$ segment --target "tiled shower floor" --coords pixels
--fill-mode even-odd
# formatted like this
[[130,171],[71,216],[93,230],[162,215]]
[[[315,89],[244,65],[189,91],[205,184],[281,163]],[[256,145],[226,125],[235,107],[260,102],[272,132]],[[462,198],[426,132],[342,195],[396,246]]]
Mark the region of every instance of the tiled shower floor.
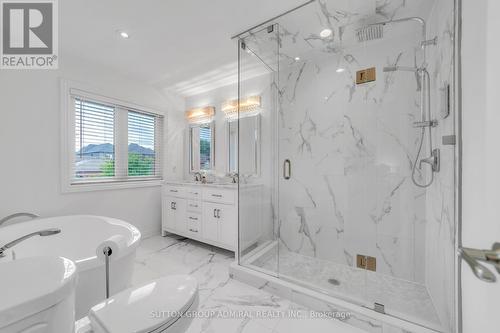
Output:
[[355,268],[290,252],[281,246],[278,257],[276,243],[249,259],[249,264],[260,270],[275,275],[279,264],[279,277],[286,280],[300,284],[345,300],[350,301],[369,308],[373,308],[375,303],[383,304],[387,314],[403,319],[419,323],[424,326],[439,330],[441,325],[434,306],[427,289],[424,285],[382,274]]

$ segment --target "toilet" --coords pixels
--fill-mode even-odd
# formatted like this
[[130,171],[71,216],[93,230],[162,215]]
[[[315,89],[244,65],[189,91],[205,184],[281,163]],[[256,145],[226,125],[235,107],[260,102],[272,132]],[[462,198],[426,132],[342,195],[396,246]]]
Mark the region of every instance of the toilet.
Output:
[[195,311],[198,306],[198,290],[196,278],[185,275],[173,275],[150,281],[118,293],[90,309],[89,315],[76,322],[75,327],[75,333],[157,333],[161,332],[178,333],[186,331],[193,316],[187,311]]
[[187,311],[195,311],[198,306],[198,286],[195,278],[185,275],[172,275],[153,280],[120,292],[91,308],[87,317],[74,322],[75,289],[77,280],[77,270],[75,264],[66,258],[56,257],[33,257],[0,263],[0,288],[2,288],[2,302],[0,302],[0,333],[133,333],[157,333],[161,332],[176,333],[184,332],[189,325],[193,316]]

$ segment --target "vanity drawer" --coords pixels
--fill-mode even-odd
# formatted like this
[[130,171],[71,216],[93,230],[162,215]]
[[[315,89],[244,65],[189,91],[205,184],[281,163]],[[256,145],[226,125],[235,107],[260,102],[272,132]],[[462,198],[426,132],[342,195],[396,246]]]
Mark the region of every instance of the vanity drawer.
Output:
[[186,217],[187,225],[187,229],[188,233],[190,233],[199,237],[201,237],[201,214],[198,214],[188,213]]
[[211,188],[206,188],[203,192],[203,200],[212,202],[228,204],[234,204],[236,200],[236,191],[232,190],[225,189]]
[[188,212],[201,213],[202,208],[201,205],[202,205],[201,201],[192,200],[188,200],[187,203],[187,210]]
[[192,199],[201,199],[201,188],[199,187],[186,187],[185,190],[185,194],[187,198]]
[[177,197],[185,197],[186,195],[185,188],[181,186],[170,185],[166,185],[164,188],[164,195],[168,196]]

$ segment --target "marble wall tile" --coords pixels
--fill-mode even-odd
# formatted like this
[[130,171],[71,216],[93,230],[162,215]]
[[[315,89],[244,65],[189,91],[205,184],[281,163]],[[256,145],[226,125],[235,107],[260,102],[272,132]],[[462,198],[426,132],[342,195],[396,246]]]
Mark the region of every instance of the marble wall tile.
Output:
[[[268,54],[273,41],[280,45],[279,53],[270,56],[280,60],[277,117],[277,140],[279,147],[275,156],[278,167],[285,158],[292,161],[292,178],[287,181],[278,178],[277,196],[273,204],[275,233],[284,249],[280,257],[288,251],[308,257],[354,266],[356,254],[376,256],[378,273],[427,286],[444,331],[453,331],[455,234],[454,193],[455,147],[441,145],[441,136],[454,134],[454,113],[445,119],[439,118],[442,98],[438,90],[448,83],[453,83],[454,28],[453,1],[381,0],[367,2],[331,1],[317,1],[314,11],[301,12],[301,16],[286,15],[279,23],[278,39],[266,39],[266,35],[253,36],[249,42],[254,49]],[[384,25],[384,39],[361,43],[353,42],[353,31],[361,25],[359,21],[375,22],[413,16],[425,17],[428,25],[428,38],[438,37],[438,45],[426,48],[426,64],[431,75],[431,111],[440,124],[432,130],[433,148],[441,149],[441,170],[430,187],[423,189],[412,184],[412,170],[420,143],[420,130],[413,128],[413,122],[420,120],[420,93],[416,76],[410,72],[383,72],[383,66],[421,66],[424,62],[419,25],[412,23],[390,24]],[[356,71],[375,66],[377,73],[377,81],[359,85],[355,83]],[[331,39],[320,39],[318,27],[331,27],[333,34]],[[416,173],[417,180],[422,183],[431,176],[428,170]],[[429,148],[425,139],[420,157],[428,157]]]
[[[416,48],[418,41],[404,36],[392,36],[391,41],[378,41],[334,53],[325,59],[320,53],[324,50],[312,51],[298,63],[285,63],[280,74],[281,99],[279,125],[279,159],[290,158],[293,164],[293,173],[291,181],[279,181],[280,239],[287,249],[300,254],[352,265],[356,254],[376,256],[382,273],[411,280],[417,279],[416,271],[424,269],[423,262],[414,260],[417,255],[423,256],[422,247],[416,248],[415,243],[425,241],[415,239],[415,223],[426,219],[424,205],[415,205],[415,198],[423,193],[412,184],[410,179],[419,134],[411,126],[419,114],[419,94],[416,90],[416,81],[412,73],[383,73],[382,68],[387,65],[401,64],[411,66],[420,55]],[[364,85],[355,85],[354,80],[356,70],[376,66],[378,80]],[[346,69],[344,73],[337,73],[338,62]],[[287,44],[287,35],[282,42]]]
[[[442,136],[455,134],[455,115],[451,104],[452,112],[446,119],[440,115],[442,102],[442,97],[439,91],[447,84],[452,84],[454,80],[454,7],[452,1],[437,1],[430,16],[429,33],[430,37],[438,36],[438,46],[430,48],[429,68],[434,84],[431,96],[432,105],[440,125],[432,130],[435,144],[441,150],[441,163],[443,167],[436,177],[434,182],[427,192],[426,201],[427,222],[426,233],[427,244],[426,249],[425,269],[426,283],[433,301],[444,327],[449,331],[453,331],[455,324],[454,308],[455,304],[455,267],[456,245],[455,234],[456,230],[455,213],[455,171],[454,167],[456,155],[455,146],[444,146],[441,140]],[[454,99],[453,93],[451,98],[452,104]]]

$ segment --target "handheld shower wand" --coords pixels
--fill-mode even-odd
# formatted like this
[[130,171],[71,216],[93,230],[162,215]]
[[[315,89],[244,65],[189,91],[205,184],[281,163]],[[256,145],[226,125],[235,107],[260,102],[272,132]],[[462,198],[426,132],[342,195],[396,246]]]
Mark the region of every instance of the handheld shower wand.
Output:
[[11,248],[20,243],[30,238],[35,236],[39,236],[44,237],[59,234],[61,231],[61,229],[55,228],[49,228],[51,229],[47,229],[34,232],[27,234],[12,241],[0,247],[0,257],[5,257],[5,251],[10,248]]
[[[439,149],[433,149],[433,145],[431,132],[431,128],[437,126],[437,121],[432,119],[431,111],[430,92],[430,75],[425,67],[418,68],[416,67],[394,66],[388,66],[383,68],[384,72],[406,71],[415,73],[417,78],[417,88],[420,92],[421,100],[420,104],[421,120],[414,123],[414,127],[421,128],[421,134],[416,156],[412,166],[412,181],[416,186],[424,188],[430,186],[434,179],[434,172],[438,172],[440,167],[440,153]],[[424,163],[429,164],[432,170],[430,180],[427,182],[422,184],[417,181],[416,176],[417,164],[418,162],[418,169],[421,169]],[[424,141],[426,127],[429,131],[428,136],[428,144],[430,152],[430,156],[428,158],[420,159]]]

